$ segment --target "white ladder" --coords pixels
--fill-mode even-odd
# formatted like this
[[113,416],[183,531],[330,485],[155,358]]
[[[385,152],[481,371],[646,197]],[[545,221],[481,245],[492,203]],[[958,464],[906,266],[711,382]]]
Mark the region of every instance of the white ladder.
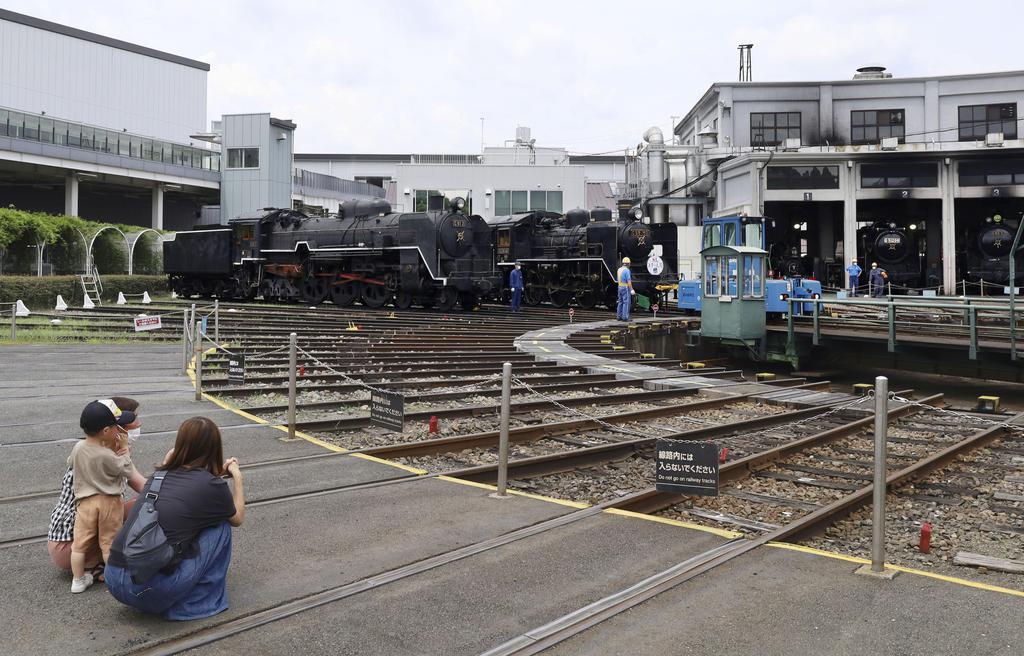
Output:
[[97,305],[102,305],[101,295],[102,293],[102,285],[98,271],[94,266],[92,271],[79,275],[81,285],[84,295],[89,298]]

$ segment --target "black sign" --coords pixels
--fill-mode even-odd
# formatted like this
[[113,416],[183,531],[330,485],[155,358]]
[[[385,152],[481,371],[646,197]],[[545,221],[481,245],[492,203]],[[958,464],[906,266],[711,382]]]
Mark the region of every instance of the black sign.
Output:
[[390,430],[398,432],[404,432],[404,397],[401,393],[375,390],[371,391],[370,418],[371,424]]
[[912,190],[908,189],[898,189],[896,190],[891,190],[888,194],[890,198],[897,199],[909,199],[913,197]]
[[803,195],[803,200],[806,201],[811,201],[813,200],[813,196],[812,192],[804,192]]
[[233,384],[243,385],[245,382],[245,356],[240,354],[229,356],[228,365],[228,381]]
[[993,187],[991,190],[991,195],[994,197],[1001,197],[1006,195],[1006,190],[998,187]]
[[718,496],[719,468],[719,450],[717,445],[710,442],[690,443],[658,439],[656,445],[656,472],[655,481],[657,491],[691,495]]

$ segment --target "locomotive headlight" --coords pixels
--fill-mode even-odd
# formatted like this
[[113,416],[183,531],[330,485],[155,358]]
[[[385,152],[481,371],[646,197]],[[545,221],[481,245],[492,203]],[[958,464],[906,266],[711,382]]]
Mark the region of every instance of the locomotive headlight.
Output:
[[997,215],[999,214],[995,215],[994,214],[993,221],[997,223],[1003,222],[1002,221],[1002,219],[1001,215]]
[[632,210],[632,214],[635,219],[637,220],[641,220],[643,216],[643,212],[641,208],[637,207]]
[[915,224],[909,224],[908,228],[912,231],[917,229],[917,225]]
[[798,222],[793,224],[793,229],[798,230],[800,229],[801,224]]
[[895,223],[890,223],[889,226],[890,228],[895,229],[897,227]]
[[985,220],[986,223],[991,223],[992,221],[992,217],[986,217]]
[[465,199],[460,197],[456,197],[451,203],[451,209],[454,211],[459,211],[465,208],[466,203]]

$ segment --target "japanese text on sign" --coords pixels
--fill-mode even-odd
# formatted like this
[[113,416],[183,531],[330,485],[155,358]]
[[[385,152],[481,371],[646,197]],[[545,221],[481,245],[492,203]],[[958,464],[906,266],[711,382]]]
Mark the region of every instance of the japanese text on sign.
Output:
[[136,332],[154,330],[162,328],[162,321],[160,316],[143,316],[134,318],[134,327]]
[[656,444],[655,475],[656,487],[659,491],[683,494],[709,496],[717,496],[719,477],[719,451],[717,445],[709,442],[697,443],[688,443],[659,439]]
[[237,354],[229,356],[228,367],[228,379],[231,384],[244,384],[245,380],[245,360],[244,355]]
[[393,431],[400,432],[404,431],[404,398],[401,393],[378,390],[372,390],[370,401],[370,420],[372,424]]

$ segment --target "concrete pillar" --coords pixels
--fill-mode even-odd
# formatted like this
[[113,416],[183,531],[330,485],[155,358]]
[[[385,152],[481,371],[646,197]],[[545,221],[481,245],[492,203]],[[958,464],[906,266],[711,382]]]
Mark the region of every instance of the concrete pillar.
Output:
[[844,267],[854,257],[858,257],[856,236],[857,226],[857,205],[856,198],[858,165],[849,166],[850,162],[846,162],[847,166],[841,166],[845,172],[844,181],[844,204],[843,217]]
[[73,174],[66,176],[65,185],[65,201],[64,214],[68,216],[78,216],[79,198],[79,179]]
[[158,230],[162,230],[164,222],[163,220],[164,202],[164,190],[162,186],[158,184],[152,191],[152,214],[151,227]]
[[950,158],[946,158],[939,164],[940,172],[939,181],[942,194],[942,209],[941,216],[943,281],[944,293],[948,295],[954,295],[956,287],[956,265],[954,189],[956,182],[954,174],[954,164],[944,164]]

